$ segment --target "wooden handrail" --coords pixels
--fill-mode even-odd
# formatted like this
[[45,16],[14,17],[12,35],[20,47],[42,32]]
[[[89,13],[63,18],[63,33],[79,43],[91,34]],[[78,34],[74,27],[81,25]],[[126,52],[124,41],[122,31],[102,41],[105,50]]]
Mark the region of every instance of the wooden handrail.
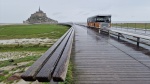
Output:
[[[57,42],[42,55],[30,68],[21,75],[22,76],[20,77],[26,81],[33,81],[38,80],[40,82],[50,82],[53,77],[53,73],[57,71],[57,72],[61,72],[57,69],[63,68],[62,67],[64,66],[66,68],[64,72],[60,71],[63,73],[65,73],[66,76],[66,74],[67,67],[65,66],[63,64],[64,62],[66,65],[66,61],[68,64],[68,61],[70,57],[70,54],[72,43],[71,39],[72,40],[74,36],[74,30],[72,26]],[[64,79],[63,80],[65,80],[65,76],[60,76]],[[55,82],[59,82],[62,81],[62,80],[58,80]],[[62,64],[61,66],[60,63],[62,63]],[[65,60],[63,59],[66,58]]]

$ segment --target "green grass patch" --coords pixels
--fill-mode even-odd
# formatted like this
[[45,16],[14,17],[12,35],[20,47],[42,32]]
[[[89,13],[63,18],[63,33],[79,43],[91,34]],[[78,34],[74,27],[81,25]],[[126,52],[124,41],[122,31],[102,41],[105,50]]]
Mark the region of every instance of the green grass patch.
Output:
[[12,51],[10,52],[15,51],[47,51],[49,47],[50,48],[49,46],[41,46],[37,45],[25,46],[9,45],[0,45],[0,51],[3,52],[8,52]]
[[[0,39],[13,39],[30,38],[44,38],[57,39],[61,37],[69,28],[68,26],[57,25],[43,24],[37,24],[35,25],[10,25],[0,26]],[[18,51],[22,52],[25,51],[32,51],[43,52],[47,51],[47,50],[51,45],[50,46],[44,45],[46,46],[34,45],[0,45],[0,52],[5,52]],[[13,70],[14,71],[20,69],[22,70],[20,71],[24,71],[25,68],[32,65],[40,56],[25,56],[27,57],[16,59],[14,59],[14,62],[9,62],[9,60],[4,61],[0,61],[0,67],[3,67],[11,65],[16,65],[17,67]],[[73,67],[71,61],[68,68],[68,70],[67,77],[65,82],[61,83],[62,84],[72,84],[73,80],[72,75],[72,71]],[[2,73],[6,74],[8,75],[4,76],[0,75],[0,82],[6,82],[7,80],[12,74],[9,74],[7,71]],[[22,66],[17,66],[17,64],[23,62],[28,62],[28,64]],[[8,83],[12,82],[13,81],[8,81]],[[46,83],[45,83],[43,84],[48,84]]]
[[5,75],[6,75],[10,72],[9,71],[5,71],[7,70],[3,71],[3,75],[0,75],[0,82],[1,82],[7,78]]
[[3,67],[16,64],[22,62],[32,61],[30,60],[35,61],[41,56],[27,56],[27,57],[16,59],[15,58],[14,62],[9,62],[9,60],[4,61],[0,61],[0,67]]
[[9,73],[9,71],[3,71],[3,73],[4,74],[0,75],[0,82],[1,82],[6,79],[6,76],[3,76]]
[[51,24],[34,24],[32,25],[8,25],[0,26],[0,39],[12,39],[27,38],[47,38],[56,39],[62,36],[69,28],[68,26],[57,25]]
[[1,80],[5,83],[8,84],[11,84],[15,81],[8,81],[7,79],[13,75],[12,72],[10,75],[9,73],[6,77],[5,75],[5,79]]
[[[15,71],[19,69],[20,69],[19,73],[23,73],[25,68],[32,65],[34,62],[35,61],[41,56],[29,56],[27,57],[14,60],[14,62],[9,62],[8,60],[6,61],[0,61],[0,65],[1,63],[0,67],[2,67],[12,65],[17,65],[17,63],[30,61],[32,61],[28,63],[28,64],[20,66],[15,66],[17,67],[10,71]],[[7,81],[7,79],[13,75],[13,73],[9,74],[9,71],[3,71],[3,75],[0,75],[0,82],[4,82],[8,84],[15,82],[13,81]]]
[[6,77],[2,75],[0,75],[0,82],[1,82],[6,79]]

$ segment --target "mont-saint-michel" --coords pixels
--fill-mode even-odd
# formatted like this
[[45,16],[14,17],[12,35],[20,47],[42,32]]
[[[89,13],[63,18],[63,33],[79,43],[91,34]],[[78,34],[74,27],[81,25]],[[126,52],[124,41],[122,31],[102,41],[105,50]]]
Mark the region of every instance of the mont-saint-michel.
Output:
[[30,18],[29,18],[25,21],[23,21],[23,23],[32,24],[56,24],[59,22],[57,21],[52,19],[48,17],[47,17],[46,13],[43,12],[40,8],[40,6],[38,11],[37,11],[33,14],[31,14]]

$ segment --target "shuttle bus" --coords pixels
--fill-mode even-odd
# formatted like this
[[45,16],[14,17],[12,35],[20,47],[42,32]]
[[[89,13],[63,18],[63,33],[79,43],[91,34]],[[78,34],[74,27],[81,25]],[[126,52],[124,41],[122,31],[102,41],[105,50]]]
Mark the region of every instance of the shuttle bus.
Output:
[[98,15],[90,17],[87,19],[87,26],[92,28],[96,28],[100,30],[108,31],[109,29],[110,27],[111,29],[111,15]]

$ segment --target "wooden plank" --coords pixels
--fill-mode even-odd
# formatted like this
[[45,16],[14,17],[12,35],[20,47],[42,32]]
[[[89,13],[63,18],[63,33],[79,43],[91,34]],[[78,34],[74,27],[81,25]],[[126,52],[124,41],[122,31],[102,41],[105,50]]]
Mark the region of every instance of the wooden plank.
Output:
[[107,38],[107,36],[101,35],[98,34],[87,28],[75,25],[76,34],[75,37],[75,43],[73,47],[72,54],[74,61],[73,61],[76,68],[76,69],[74,72],[75,75],[73,76],[75,84],[150,84],[150,71],[149,66],[148,68],[150,58],[146,55],[138,50],[133,49],[133,47],[128,46],[121,42],[115,40],[111,38]]
[[57,82],[64,82],[65,80],[68,68],[68,64],[69,64],[70,57],[72,46],[74,34],[74,30],[70,37],[68,42],[62,55],[61,59],[60,59],[56,68],[53,75],[53,80]]
[[21,78],[25,80],[26,81],[35,81],[35,79],[36,81],[35,76],[46,62],[51,56],[51,55],[54,51],[60,44],[62,41],[71,30],[70,28],[56,43],[43,54],[30,68],[25,72],[21,75]]
[[52,78],[51,75],[53,73],[54,69],[60,58],[65,46],[66,46],[66,44],[71,34],[72,30],[71,28],[71,30],[67,35],[65,38],[57,48],[53,54],[52,54],[50,59],[48,59],[48,60],[39,72],[36,76],[36,79],[41,82],[49,82],[51,79]]

